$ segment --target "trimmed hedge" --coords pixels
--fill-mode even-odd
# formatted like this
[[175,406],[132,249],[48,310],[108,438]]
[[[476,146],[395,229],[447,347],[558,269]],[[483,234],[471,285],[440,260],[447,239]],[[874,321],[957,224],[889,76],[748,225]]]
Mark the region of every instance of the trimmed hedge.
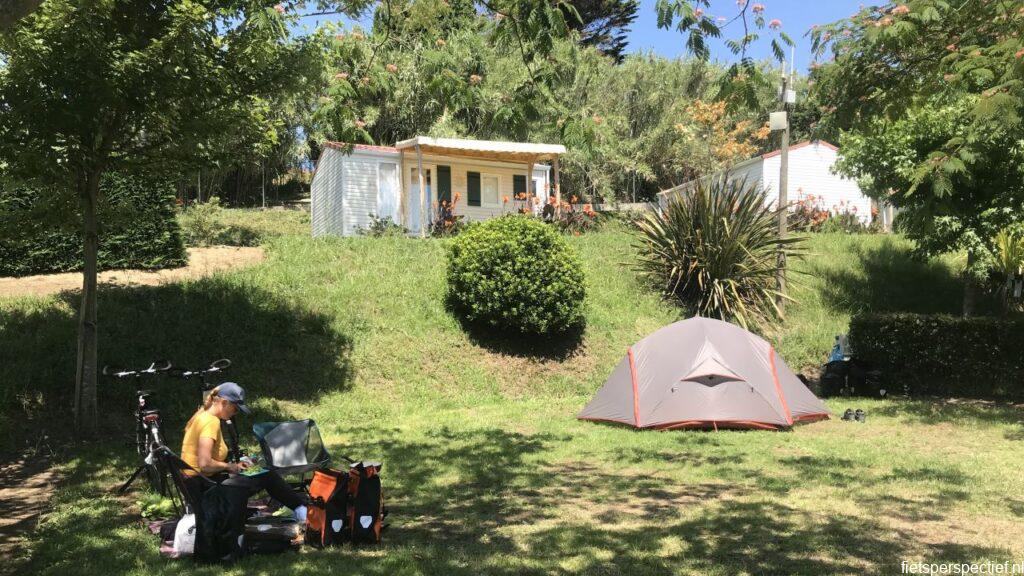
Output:
[[898,314],[867,314],[854,317],[850,324],[849,340],[854,356],[881,370],[884,385],[894,391],[950,397],[993,398],[1024,398],[1024,318],[1008,319],[985,317],[964,318],[946,315]]
[[[175,216],[174,185],[170,180],[161,178],[146,178],[113,174],[105,177],[101,186],[101,200],[98,208],[99,232],[98,266],[100,270],[115,269],[157,269],[181,266],[188,262],[180,228]],[[54,219],[41,221],[36,215],[46,212],[48,208],[40,204],[53,201],[53,196],[29,188],[0,194],[0,216],[5,222],[5,228],[14,227],[21,233],[4,234],[0,239],[0,276],[20,276],[49,273],[78,271],[82,269],[82,239],[79,229],[59,226]],[[64,210],[71,211],[75,206],[70,203]]]
[[452,241],[449,251],[447,278],[448,282],[448,300],[453,309],[466,321],[517,333],[543,335],[562,333],[582,325],[585,292],[584,275],[579,257],[559,233],[539,220],[518,216],[506,216],[470,226]]

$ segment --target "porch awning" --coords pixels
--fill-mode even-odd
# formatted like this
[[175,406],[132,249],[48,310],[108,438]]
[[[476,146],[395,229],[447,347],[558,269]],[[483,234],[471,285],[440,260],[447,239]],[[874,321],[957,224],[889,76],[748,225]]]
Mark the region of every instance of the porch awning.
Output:
[[398,150],[414,149],[419,145],[421,153],[479,158],[503,161],[533,162],[547,160],[553,160],[567,151],[563,145],[461,139],[445,138],[435,138],[424,136],[418,136],[414,138],[398,142],[395,146]]

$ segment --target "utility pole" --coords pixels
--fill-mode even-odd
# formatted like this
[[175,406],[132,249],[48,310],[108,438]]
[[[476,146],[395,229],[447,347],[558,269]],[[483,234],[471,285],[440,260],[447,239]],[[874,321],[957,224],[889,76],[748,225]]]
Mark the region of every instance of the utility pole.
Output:
[[265,179],[265,164],[261,161],[261,191],[262,205],[262,209],[266,209]]
[[[792,89],[790,76],[786,74],[785,62],[783,65],[781,91],[782,110],[772,124],[773,130],[777,127],[782,130],[780,153],[780,172],[778,196],[778,235],[781,240],[787,237],[788,202],[788,160],[790,133],[789,110],[789,104],[795,103],[795,93]],[[776,304],[781,314],[785,312],[785,301],[784,296],[786,285],[786,255],[784,247],[780,246],[777,257],[777,267],[776,278],[777,289]],[[790,61],[790,75],[795,67],[794,63]],[[781,126],[779,126],[778,116],[781,116]]]

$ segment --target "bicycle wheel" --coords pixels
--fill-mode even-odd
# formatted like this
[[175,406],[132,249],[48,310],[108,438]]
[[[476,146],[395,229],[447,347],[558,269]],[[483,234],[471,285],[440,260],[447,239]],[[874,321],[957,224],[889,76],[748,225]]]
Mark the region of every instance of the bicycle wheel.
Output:
[[168,489],[166,479],[166,474],[159,463],[155,462],[146,466],[145,473],[148,485],[151,491],[161,494],[163,496],[167,496]]

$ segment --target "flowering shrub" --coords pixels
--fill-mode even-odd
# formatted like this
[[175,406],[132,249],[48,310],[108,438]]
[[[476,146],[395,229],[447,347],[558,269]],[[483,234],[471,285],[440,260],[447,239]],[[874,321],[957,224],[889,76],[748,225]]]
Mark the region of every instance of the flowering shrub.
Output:
[[447,276],[449,305],[463,320],[514,333],[539,335],[563,333],[583,324],[584,276],[578,255],[555,230],[536,219],[515,215],[510,215],[469,226],[449,247]]
[[542,210],[536,210],[542,199],[519,192],[512,201],[506,196],[503,200],[503,211],[508,210],[515,213],[527,216],[534,216],[538,214],[543,220],[552,224],[562,232],[575,235],[596,230],[601,222],[599,216],[590,203],[580,203],[580,198],[574,195],[570,196],[568,202],[563,201],[559,204],[554,196],[550,195]]
[[433,203],[436,211],[436,216],[430,227],[430,235],[436,237],[454,236],[460,233],[466,227],[465,216],[456,214],[456,204],[460,197],[459,193],[456,193],[453,201],[443,200]]
[[800,198],[795,204],[788,218],[789,227],[794,230],[805,232],[842,232],[851,233],[864,232],[869,230],[862,222],[858,215],[856,206],[848,206],[842,201],[837,205],[826,207],[824,203],[823,197],[809,194]]
[[556,211],[552,221],[558,229],[564,233],[576,235],[597,229],[599,224],[598,215],[589,203],[580,205],[577,197],[571,196],[569,202],[562,202],[560,211]]

